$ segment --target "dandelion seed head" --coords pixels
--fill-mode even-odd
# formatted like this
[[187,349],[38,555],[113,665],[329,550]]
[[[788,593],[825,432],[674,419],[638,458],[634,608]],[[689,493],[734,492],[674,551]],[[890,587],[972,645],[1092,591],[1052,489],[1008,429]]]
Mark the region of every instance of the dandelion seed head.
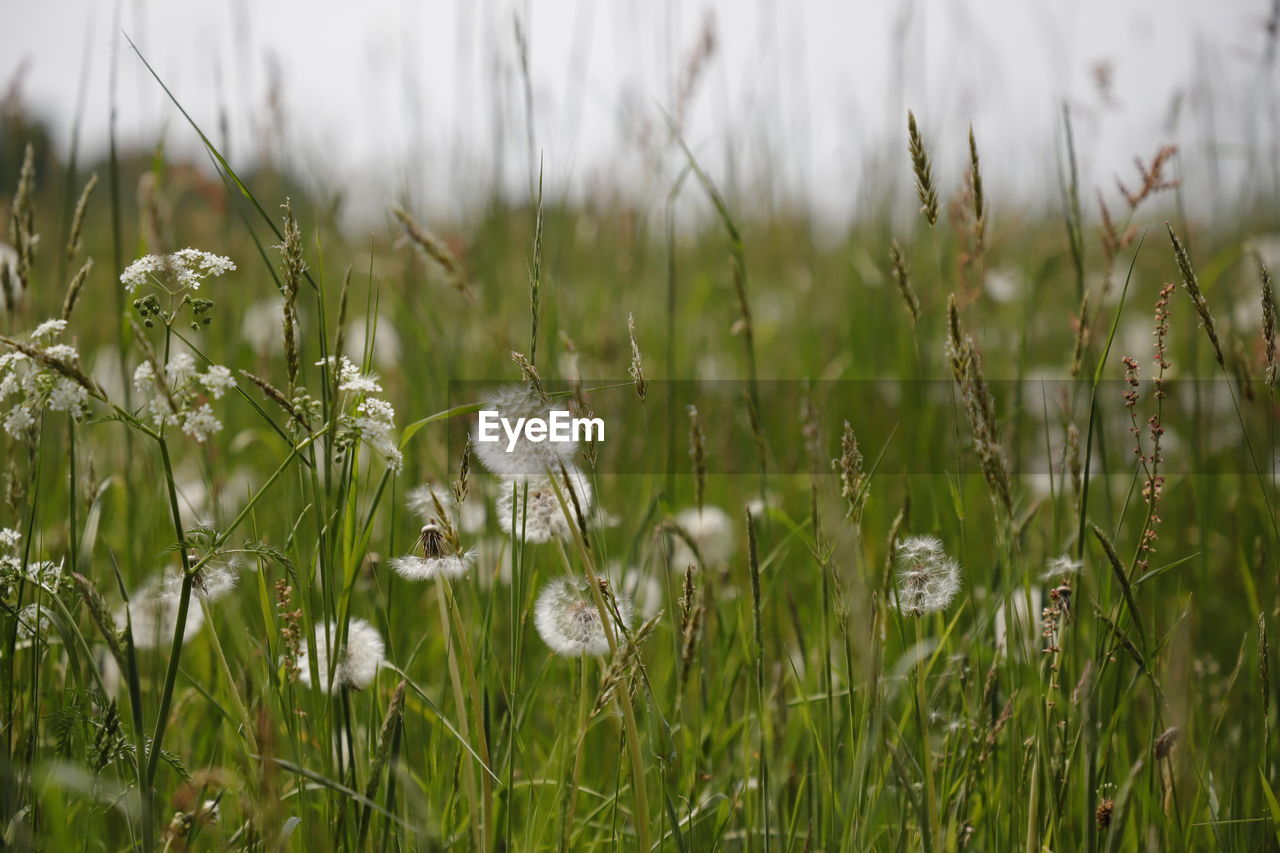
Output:
[[[500,527],[508,534],[513,532],[529,543],[547,542],[554,538],[570,539],[579,520],[575,517],[574,497],[584,518],[590,517],[593,504],[593,491],[587,478],[575,467],[566,466],[567,479],[557,472],[554,487],[551,479],[545,476],[508,477],[503,479],[495,504],[495,509]],[[557,486],[565,502],[563,508],[556,493]]]
[[[339,627],[336,622],[330,622],[315,634],[315,661],[320,679],[319,689],[328,694],[334,689],[350,688],[358,690],[366,688],[374,679],[385,655],[383,640],[377,630],[364,619],[354,618],[349,621],[346,644],[340,648],[336,661],[331,662],[330,648],[339,643]],[[298,662],[300,680],[308,687],[313,687],[308,650],[304,648]],[[330,665],[334,667],[330,680]]]
[[472,549],[459,554],[448,554],[432,557],[419,557],[415,555],[393,558],[390,562],[391,568],[404,578],[411,581],[424,581],[436,578],[452,579],[465,575],[474,564],[476,551]]
[[[545,643],[557,654],[568,657],[587,655],[601,656],[609,653],[610,647],[595,599],[587,580],[561,576],[551,581],[540,594],[535,605],[535,627]],[[609,614],[614,622],[614,631],[630,627],[632,616],[632,603],[625,594],[615,595],[617,614]],[[605,601],[608,608],[609,600],[606,595]]]
[[[544,475],[546,471],[557,471],[560,465],[569,466],[577,450],[577,441],[549,441],[532,442],[525,438],[522,430],[509,452],[509,440],[501,428],[498,441],[478,441],[478,426],[472,433],[472,447],[476,458],[493,473],[507,477]],[[550,405],[531,388],[523,385],[510,385],[501,388],[490,394],[486,401],[486,409],[495,411],[513,425],[521,418],[537,418],[549,420],[553,411],[569,411],[563,407]]]
[[[717,506],[707,505],[699,509],[693,506],[678,513],[675,519],[676,524],[687,533],[693,541],[707,566],[717,566],[727,561],[734,553],[735,537],[732,519],[726,511]],[[675,534],[672,538],[671,568],[683,572],[688,565],[697,563],[697,557],[683,537]]]
[[960,589],[960,564],[945,554],[941,541],[933,537],[910,537],[901,541],[895,550],[897,569],[896,604],[904,615],[921,615],[943,611],[951,602]]
[[[172,640],[176,628],[179,605],[179,595],[170,584],[161,579],[152,579],[130,594],[128,605],[117,613],[118,620],[123,622],[127,615],[131,624],[134,644],[138,649],[166,648]],[[198,634],[203,625],[203,613],[200,607],[189,607],[182,642],[187,643]]]

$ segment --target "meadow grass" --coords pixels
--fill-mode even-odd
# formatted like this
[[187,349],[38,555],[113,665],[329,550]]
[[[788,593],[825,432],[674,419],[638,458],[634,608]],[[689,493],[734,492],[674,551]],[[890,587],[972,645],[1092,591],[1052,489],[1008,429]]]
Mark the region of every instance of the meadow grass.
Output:
[[[911,224],[868,218],[837,241],[819,242],[803,217],[748,217],[672,134],[689,167],[673,191],[704,199],[710,217],[689,227],[624,206],[569,206],[537,194],[528,206],[496,201],[470,222],[430,224],[389,200],[386,227],[357,240],[280,174],[242,175],[203,134],[217,177],[165,158],[110,157],[94,179],[41,153],[5,179],[14,262],[5,266],[4,469],[0,832],[13,849],[950,850],[1263,850],[1280,844],[1274,684],[1267,640],[1280,608],[1275,473],[1274,311],[1268,276],[1251,252],[1252,223],[1163,222],[1177,189],[1160,171],[1176,153],[1160,152],[1133,185],[1086,219],[1070,151],[1061,171],[1064,219],[1023,218],[983,197],[979,144],[970,131],[966,182],[947,199],[913,115],[900,162],[924,209]],[[524,386],[526,403],[608,408],[621,450],[586,449],[507,479],[457,437],[483,402],[462,379]]]

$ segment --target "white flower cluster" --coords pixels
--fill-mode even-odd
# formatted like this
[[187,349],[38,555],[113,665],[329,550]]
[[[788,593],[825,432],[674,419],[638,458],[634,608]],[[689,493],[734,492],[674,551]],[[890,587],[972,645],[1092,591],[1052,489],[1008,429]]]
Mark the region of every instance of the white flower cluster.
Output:
[[344,433],[339,441],[351,447],[361,440],[385,459],[387,466],[396,473],[402,468],[403,459],[395,434],[395,411],[393,406],[382,398],[367,396],[383,390],[376,376],[363,373],[348,357],[329,357],[316,365],[327,365],[337,371],[338,390],[348,395],[345,401],[346,410],[340,420]]
[[42,561],[28,562],[24,569],[22,561],[18,555],[21,533],[11,528],[0,528],[0,556],[0,583],[15,583],[20,577],[31,583],[55,590],[63,580],[63,566],[62,562]]
[[[80,419],[87,415],[89,394],[82,385],[42,361],[13,350],[0,356],[0,404],[16,395],[17,399],[4,416],[4,429],[13,438],[27,437],[38,421],[38,416],[43,410],[68,412],[73,418]],[[40,324],[30,335],[30,341],[48,356],[71,367],[79,367],[80,356],[76,347],[56,341],[66,329],[65,320],[53,319]]]
[[206,441],[209,436],[221,430],[222,425],[204,395],[218,399],[237,384],[230,370],[224,366],[212,365],[202,373],[197,370],[192,355],[184,352],[173,356],[165,367],[163,378],[157,376],[152,362],[146,360],[136,368],[132,380],[135,391],[147,400],[146,406],[151,417],[159,428],[170,424],[180,426],[183,432],[200,442]]
[[186,248],[168,255],[148,255],[134,261],[120,274],[120,281],[130,293],[145,284],[154,284],[167,290],[167,280],[176,283],[180,289],[197,290],[204,279],[220,276],[236,269],[235,263],[226,257],[191,248]]

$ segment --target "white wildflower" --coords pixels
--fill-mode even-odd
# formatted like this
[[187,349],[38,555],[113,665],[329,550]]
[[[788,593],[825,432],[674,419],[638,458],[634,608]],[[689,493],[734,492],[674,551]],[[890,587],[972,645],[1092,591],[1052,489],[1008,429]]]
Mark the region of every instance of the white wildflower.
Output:
[[[568,657],[575,657],[587,654],[598,656],[609,654],[610,647],[594,594],[587,579],[566,577],[553,579],[541,592],[535,605],[535,625],[540,636],[553,652]],[[601,594],[612,621],[615,637],[631,625],[633,605],[625,594],[610,596],[602,589]]]
[[[78,421],[87,415],[90,395],[85,387],[42,359],[32,358],[21,352],[13,351],[0,355],[0,400],[18,396],[4,417],[4,429],[13,439],[27,438],[39,420],[39,415],[46,410],[65,412]],[[67,326],[63,320],[50,320],[41,324],[29,337],[33,345],[40,347],[44,356],[73,369],[79,370],[80,355],[76,347],[55,341]]]
[[31,338],[35,341],[39,341],[47,337],[55,337],[65,331],[67,325],[67,321],[60,319],[51,319],[43,322],[31,333]]
[[547,542],[553,538],[570,539],[578,522],[577,511],[581,511],[583,518],[591,518],[593,490],[585,476],[575,467],[565,466],[565,475],[556,472],[554,485],[548,476],[516,477],[504,478],[500,484],[495,507],[498,523],[504,532],[513,533],[531,543]]
[[948,606],[960,589],[960,564],[945,554],[941,540],[934,537],[920,536],[903,539],[894,551],[897,568],[896,604],[904,615],[921,615],[943,611]]
[[[354,618],[349,621],[345,645],[340,643],[338,623],[329,622],[314,634],[315,663],[319,678],[319,688],[326,693],[345,688],[363,689],[372,683],[384,658],[385,649],[383,641],[377,630],[364,619]],[[309,649],[304,649],[298,660],[299,678],[308,687],[313,686]],[[339,649],[335,660],[330,651],[335,647]]]
[[9,548],[15,548],[21,540],[21,535],[19,531],[11,528],[0,528],[0,545]]
[[231,372],[227,367],[219,365],[212,365],[199,379],[200,383],[204,385],[215,399],[220,399],[226,391],[236,386],[236,382]]
[[236,269],[236,264],[226,257],[188,247],[166,256],[147,255],[132,262],[120,275],[120,281],[131,294],[140,286],[151,284],[169,292],[167,284],[172,281],[180,289],[197,290],[202,282],[209,278],[221,276]]

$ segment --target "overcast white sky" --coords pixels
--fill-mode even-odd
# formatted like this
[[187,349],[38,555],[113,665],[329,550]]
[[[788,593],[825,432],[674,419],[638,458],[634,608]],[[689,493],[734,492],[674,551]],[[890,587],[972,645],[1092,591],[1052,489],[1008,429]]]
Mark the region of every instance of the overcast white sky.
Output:
[[[618,185],[653,202],[670,189],[675,158],[663,142],[663,110],[674,111],[681,75],[709,18],[717,44],[690,106],[684,135],[720,182],[769,188],[763,199],[800,201],[838,223],[857,213],[873,183],[888,174],[906,180],[904,109],[914,108],[932,145],[941,178],[953,182],[962,171],[964,134],[971,120],[983,152],[987,185],[996,197],[1028,199],[1054,182],[1055,122],[1064,99],[1075,112],[1084,186],[1113,189],[1116,174],[1131,179],[1133,155],[1150,156],[1162,142],[1180,142],[1187,156],[1190,203],[1210,213],[1236,182],[1261,180],[1245,163],[1275,163],[1277,73],[1263,62],[1271,0],[926,0],[847,2],[831,0],[563,0],[411,2],[407,0],[121,0],[0,0],[0,76],[7,80],[26,62],[24,92],[29,105],[49,118],[66,146],[83,73],[87,83],[82,140],[91,152],[105,146],[111,64],[117,67],[122,141],[195,151],[195,139],[119,34],[128,33],[193,115],[220,141],[219,116],[227,115],[233,163],[272,151],[312,179],[339,186],[365,210],[379,209],[389,194],[408,192],[418,206],[455,213],[498,180],[509,194],[527,192],[531,157],[515,23],[527,34],[533,102],[533,150],[542,154],[549,191],[582,194]],[[270,135],[270,92],[279,92],[284,137]],[[1110,101],[1101,96],[1093,75],[1098,62],[1111,67]]]

